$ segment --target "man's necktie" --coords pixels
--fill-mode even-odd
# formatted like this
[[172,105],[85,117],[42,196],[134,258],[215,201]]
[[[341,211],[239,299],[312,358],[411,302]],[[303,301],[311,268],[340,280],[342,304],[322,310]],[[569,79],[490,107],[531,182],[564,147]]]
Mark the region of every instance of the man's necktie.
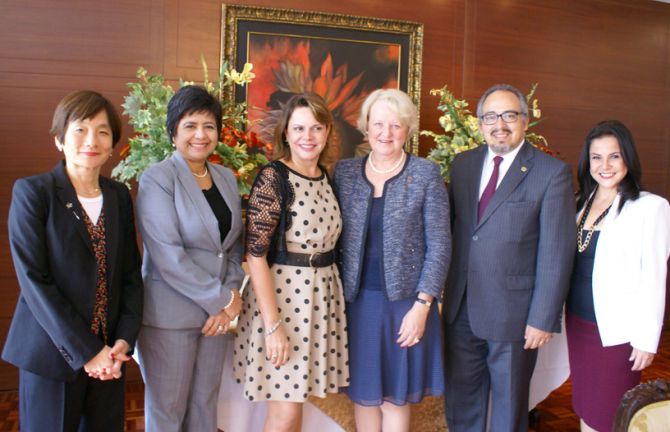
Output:
[[503,159],[501,156],[495,156],[493,160],[494,164],[494,168],[488,183],[485,188],[483,192],[479,201],[478,212],[478,217],[477,221],[479,222],[490,200],[494,194],[498,182],[499,172],[499,166]]

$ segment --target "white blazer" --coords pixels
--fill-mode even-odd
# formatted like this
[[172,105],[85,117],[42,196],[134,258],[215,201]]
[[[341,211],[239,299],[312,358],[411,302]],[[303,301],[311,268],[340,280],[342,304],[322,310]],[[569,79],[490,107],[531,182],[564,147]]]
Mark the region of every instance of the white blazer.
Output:
[[620,213],[616,211],[621,198],[618,194],[602,226],[596,249],[593,273],[593,294],[596,319],[603,347],[627,343],[640,350],[656,353],[662,328],[665,303],[667,260],[670,255],[670,206],[664,198],[647,192],[642,192],[637,200],[626,202]]

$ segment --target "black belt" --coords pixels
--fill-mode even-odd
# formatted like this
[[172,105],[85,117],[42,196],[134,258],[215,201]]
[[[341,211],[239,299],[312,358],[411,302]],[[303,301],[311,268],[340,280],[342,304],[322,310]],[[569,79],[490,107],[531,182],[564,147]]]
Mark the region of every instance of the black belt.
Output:
[[273,263],[280,264],[304,267],[325,267],[333,264],[336,260],[336,250],[332,250],[327,252],[310,254],[287,252],[282,253],[277,255],[273,261]]

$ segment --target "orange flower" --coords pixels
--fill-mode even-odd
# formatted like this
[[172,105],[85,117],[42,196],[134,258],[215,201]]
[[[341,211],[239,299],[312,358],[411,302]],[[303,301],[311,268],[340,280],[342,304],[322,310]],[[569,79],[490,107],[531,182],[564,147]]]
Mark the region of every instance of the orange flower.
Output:
[[208,161],[215,164],[223,164],[223,160],[219,154],[215,153],[213,153],[208,157]]
[[226,128],[222,131],[221,141],[225,144],[231,147],[234,147],[237,143],[237,141],[233,135],[232,129]]
[[126,145],[125,147],[121,149],[120,153],[120,157],[123,158],[124,158],[129,154],[130,150],[130,145]]
[[248,139],[247,141],[249,148],[263,148],[265,144],[264,143],[263,141],[259,139],[258,134],[254,132],[250,132],[248,135]]
[[244,132],[236,128],[233,128],[232,131],[235,137],[239,140],[244,140],[245,136],[244,137]]

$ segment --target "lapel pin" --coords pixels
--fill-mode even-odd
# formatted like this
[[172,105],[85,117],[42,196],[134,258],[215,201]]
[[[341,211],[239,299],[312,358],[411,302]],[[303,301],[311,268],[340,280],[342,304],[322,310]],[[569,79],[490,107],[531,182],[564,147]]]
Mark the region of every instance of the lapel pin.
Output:
[[525,172],[529,169],[525,166],[522,166],[521,169],[522,172]]
[[74,205],[70,202],[67,202],[65,206],[66,206],[67,209],[71,209],[73,206]]

